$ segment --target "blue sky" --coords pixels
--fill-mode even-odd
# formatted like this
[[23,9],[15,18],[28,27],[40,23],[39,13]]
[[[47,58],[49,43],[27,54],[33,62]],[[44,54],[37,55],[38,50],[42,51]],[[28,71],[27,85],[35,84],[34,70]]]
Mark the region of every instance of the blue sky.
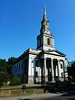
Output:
[[52,33],[53,33],[55,37],[54,36],[55,42],[55,48],[60,51],[66,54],[68,61],[75,60],[75,24],[75,0],[0,0],[0,58],[8,60],[9,57],[14,56],[12,57],[17,57],[21,55],[23,52],[29,48],[33,48],[36,49],[37,45],[37,41],[36,39],[39,34],[40,34],[41,22],[43,18],[43,14],[44,4],[46,5],[47,18],[49,21],[49,25],[51,32]]

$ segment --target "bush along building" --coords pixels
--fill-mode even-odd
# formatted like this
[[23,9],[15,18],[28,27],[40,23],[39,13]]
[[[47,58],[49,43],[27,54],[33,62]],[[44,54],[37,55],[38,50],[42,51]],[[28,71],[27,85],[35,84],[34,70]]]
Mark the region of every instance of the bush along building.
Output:
[[40,35],[37,36],[37,49],[34,49],[30,48],[27,50],[20,56],[15,60],[13,64],[12,69],[13,74],[17,75],[22,80],[26,83],[28,84],[32,84],[46,82],[54,82],[56,81],[56,77],[58,77],[58,80],[61,81],[67,80],[68,75],[67,72],[66,59],[66,55],[59,51],[55,49],[54,42],[54,35],[50,33],[49,25],[49,21],[47,19],[46,13],[46,9],[44,6],[44,12],[43,19],[41,23],[41,26]]

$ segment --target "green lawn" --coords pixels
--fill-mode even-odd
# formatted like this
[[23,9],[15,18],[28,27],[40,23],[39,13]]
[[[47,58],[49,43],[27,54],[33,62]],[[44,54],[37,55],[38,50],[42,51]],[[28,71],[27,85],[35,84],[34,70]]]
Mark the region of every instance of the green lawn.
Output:
[[[4,91],[13,90],[22,90],[22,88],[14,88],[12,89],[0,89],[0,91]],[[40,86],[36,87],[25,87],[25,89],[41,89],[43,87],[38,87]]]

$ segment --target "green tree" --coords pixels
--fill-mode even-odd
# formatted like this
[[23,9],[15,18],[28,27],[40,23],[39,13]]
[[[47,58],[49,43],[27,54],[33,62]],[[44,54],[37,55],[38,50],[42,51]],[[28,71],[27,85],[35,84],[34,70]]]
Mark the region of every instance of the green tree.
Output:
[[8,58],[8,63],[7,61],[8,65],[7,70],[8,74],[12,74],[12,69],[13,61],[14,61],[18,58],[12,57],[10,58]]
[[14,61],[18,58],[12,57],[10,58],[8,58],[8,64],[13,64],[13,60]]
[[75,61],[70,61],[72,62],[68,62],[68,75],[73,77],[74,81],[75,79]]
[[7,72],[7,69],[8,65],[6,60],[4,59],[0,59],[0,72]]
[[69,62],[68,60],[68,67],[75,67],[75,61],[74,61]]
[[12,86],[21,85],[21,81],[20,78],[18,78],[15,74],[10,82],[11,87]]
[[12,57],[7,60],[9,61],[7,61],[4,59],[0,59],[0,86],[2,82],[6,82],[9,81],[11,81],[9,80],[13,78],[12,69],[12,65],[14,60],[16,60],[16,58],[14,57]]
[[10,81],[10,78],[7,72],[0,72],[0,80],[1,82],[5,82]]

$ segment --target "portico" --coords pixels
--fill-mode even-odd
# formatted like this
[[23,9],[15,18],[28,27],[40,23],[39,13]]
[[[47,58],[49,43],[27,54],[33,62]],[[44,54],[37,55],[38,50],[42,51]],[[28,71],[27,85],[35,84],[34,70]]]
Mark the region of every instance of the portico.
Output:
[[67,71],[66,60],[65,55],[56,50],[52,50],[54,51],[48,51],[40,52],[40,59],[43,59],[43,65],[44,75],[43,73],[44,77],[44,81],[47,82],[51,81],[49,82],[55,82],[56,80],[56,78],[57,76],[59,81],[64,81],[66,79],[67,75]]
[[[50,82],[48,81],[52,82],[55,82],[56,80],[56,78],[57,76],[59,81],[64,81],[67,76],[64,75],[66,74],[64,70],[65,65],[65,61],[60,59],[52,58],[44,58],[44,76],[45,82]],[[62,64],[61,65],[61,63],[62,63]]]

